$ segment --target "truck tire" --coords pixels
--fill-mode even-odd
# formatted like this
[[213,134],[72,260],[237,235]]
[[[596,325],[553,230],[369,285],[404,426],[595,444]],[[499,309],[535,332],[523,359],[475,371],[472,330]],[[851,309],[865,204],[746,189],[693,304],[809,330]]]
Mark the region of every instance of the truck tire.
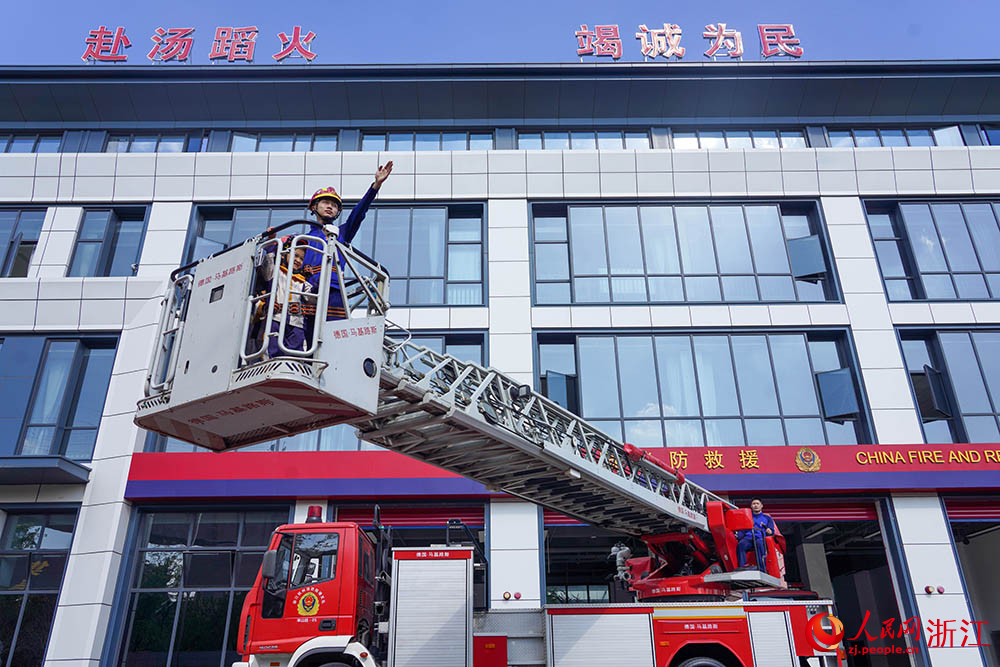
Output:
[[706,657],[695,657],[685,660],[676,667],[726,667],[724,663],[718,661],[712,658]]

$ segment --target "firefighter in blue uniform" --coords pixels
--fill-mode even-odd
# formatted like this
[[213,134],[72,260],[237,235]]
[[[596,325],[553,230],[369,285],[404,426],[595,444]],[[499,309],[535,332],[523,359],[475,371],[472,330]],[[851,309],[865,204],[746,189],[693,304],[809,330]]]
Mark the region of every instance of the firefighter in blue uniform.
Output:
[[740,531],[738,546],[738,563],[741,568],[747,567],[747,559],[746,554],[751,551],[755,552],[757,570],[766,571],[766,550],[765,537],[775,535],[776,527],[773,518],[763,512],[763,501],[759,498],[752,498],[751,507],[754,526],[752,530]]
[[[384,165],[380,165],[375,175],[373,183],[362,198],[352,209],[345,223],[339,227],[336,223],[342,209],[342,200],[332,186],[317,190],[309,201],[309,209],[317,219],[311,225],[307,235],[326,240],[337,240],[348,245],[357,233],[369,207],[376,197],[381,186],[392,172],[393,164],[390,160]],[[326,321],[346,318],[345,306],[341,297],[337,272],[344,270],[345,260],[341,256],[336,265],[331,267],[329,299],[326,309]],[[318,293],[323,256],[319,243],[307,247],[303,263],[303,270],[313,288],[313,293]],[[311,335],[316,317],[317,304],[303,304],[303,311],[306,317],[306,328],[307,336]]]

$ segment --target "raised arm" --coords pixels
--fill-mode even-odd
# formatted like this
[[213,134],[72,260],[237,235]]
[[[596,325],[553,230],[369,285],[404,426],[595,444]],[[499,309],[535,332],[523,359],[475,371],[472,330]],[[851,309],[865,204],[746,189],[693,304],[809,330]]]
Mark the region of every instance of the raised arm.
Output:
[[380,188],[391,173],[393,168],[393,162],[389,161],[384,165],[380,165],[375,175],[373,183],[363,197],[352,209],[346,221],[340,228],[339,240],[344,243],[350,243],[357,233],[369,207],[377,195]]

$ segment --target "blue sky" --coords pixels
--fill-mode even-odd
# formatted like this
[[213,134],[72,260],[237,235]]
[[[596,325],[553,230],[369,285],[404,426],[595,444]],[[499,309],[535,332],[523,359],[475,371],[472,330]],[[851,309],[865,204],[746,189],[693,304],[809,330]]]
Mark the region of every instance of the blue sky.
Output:
[[255,63],[268,63],[281,46],[276,34],[297,24],[318,34],[313,44],[317,64],[372,63],[577,62],[575,32],[581,24],[619,24],[623,45],[623,60],[642,61],[638,41],[633,37],[639,23],[658,28],[665,22],[678,24],[684,32],[681,44],[688,49],[684,62],[702,62],[709,42],[700,36],[706,23],[724,22],[743,33],[747,61],[759,59],[758,23],[793,23],[807,60],[1000,58],[999,43],[990,32],[1000,18],[1000,4],[992,0],[954,0],[944,3],[921,0],[787,0],[691,2],[681,3],[622,0],[505,0],[498,2],[443,0],[375,0],[347,2],[340,0],[246,0],[239,2],[176,0],[164,3],[102,0],[46,3],[37,1],[6,3],[4,14],[8,29],[0,45],[0,65],[81,65],[87,33],[101,25],[124,26],[133,46],[127,50],[129,65],[146,64],[154,28],[195,27],[192,63],[206,65],[216,26],[259,26]]

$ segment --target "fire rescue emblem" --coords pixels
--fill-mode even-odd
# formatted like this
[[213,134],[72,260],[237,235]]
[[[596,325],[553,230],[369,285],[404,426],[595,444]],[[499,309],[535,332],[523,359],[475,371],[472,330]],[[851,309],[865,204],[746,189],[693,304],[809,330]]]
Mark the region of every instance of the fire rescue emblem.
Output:
[[310,591],[305,593],[297,600],[296,607],[297,611],[300,616],[313,616],[318,613],[320,605],[320,600],[316,593]]
[[821,466],[821,461],[819,456],[814,450],[809,447],[802,447],[797,452],[795,456],[795,463],[799,470],[803,472],[816,472],[820,470]]

